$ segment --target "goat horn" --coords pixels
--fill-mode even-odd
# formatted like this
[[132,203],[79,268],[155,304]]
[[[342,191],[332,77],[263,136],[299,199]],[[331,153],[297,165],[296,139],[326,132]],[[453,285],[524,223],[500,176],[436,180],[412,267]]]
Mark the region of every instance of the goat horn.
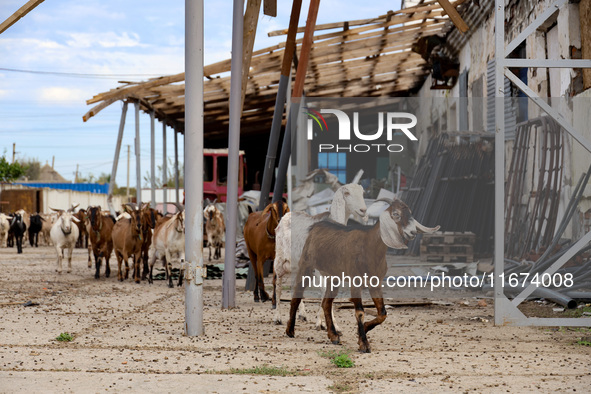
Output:
[[415,219],[415,223],[417,230],[421,233],[433,233],[439,230],[440,226],[439,225],[435,227],[431,228],[425,226],[421,224]]
[[72,204],[71,208],[68,209],[68,212],[74,212],[74,209],[78,207],[81,204],[75,204],[77,205]]
[[177,202],[172,203],[177,207],[178,211],[180,212],[184,211],[185,207],[181,204]]
[[61,209],[57,209],[50,207],[49,208],[54,211],[60,213],[58,212],[63,212],[63,210]]

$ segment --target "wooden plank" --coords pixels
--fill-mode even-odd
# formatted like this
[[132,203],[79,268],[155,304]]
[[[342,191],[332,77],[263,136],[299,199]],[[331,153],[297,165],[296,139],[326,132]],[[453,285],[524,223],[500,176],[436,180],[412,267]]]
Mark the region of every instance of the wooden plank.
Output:
[[263,7],[264,15],[275,17],[277,16],[277,0],[264,0],[264,5]]
[[252,55],[256,33],[261,4],[261,0],[248,0],[247,7],[244,17],[243,28],[243,43],[242,66],[242,77],[240,113],[242,113],[242,109],[244,105],[244,100],[246,88],[248,83],[248,79]]
[[447,13],[454,24],[460,32],[464,33],[468,31],[469,29],[468,25],[464,21],[459,14],[454,6],[447,0],[438,0],[438,1]]
[[9,28],[26,15],[45,0],[30,0],[22,6],[13,14],[0,24],[0,35]]
[[302,97],[304,84],[308,67],[308,62],[313,41],[313,34],[315,29],[320,0],[311,0],[304,34],[304,39],[302,43],[299,60],[299,63],[294,84],[292,95],[295,98]]

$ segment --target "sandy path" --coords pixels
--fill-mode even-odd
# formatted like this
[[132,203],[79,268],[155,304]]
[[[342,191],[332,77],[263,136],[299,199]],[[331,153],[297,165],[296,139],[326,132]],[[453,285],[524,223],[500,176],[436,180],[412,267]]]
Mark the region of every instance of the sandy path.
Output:
[[[578,391],[588,392],[591,385],[591,347],[577,345],[576,340],[591,333],[565,329],[498,327],[492,325],[493,306],[479,307],[475,299],[466,299],[468,306],[454,300],[451,305],[405,306],[390,309],[387,321],[369,334],[373,354],[358,354],[353,314],[350,309],[336,310],[336,316],[344,332],[341,346],[330,345],[325,333],[316,331],[311,322],[298,323],[294,340],[284,336],[285,326],[273,325],[270,304],[254,304],[251,293],[237,291],[237,310],[221,311],[221,280],[208,280],[205,284],[205,336],[197,338],[184,337],[184,289],[169,289],[164,282],[146,283],[118,282],[115,275],[108,279],[93,280],[93,271],[86,267],[86,251],[76,250],[72,274],[55,274],[55,253],[52,248],[41,247],[37,249],[26,248],[21,256],[12,249],[0,249],[0,392],[124,392],[172,392],[177,390],[204,392],[310,392],[337,391],[370,392],[416,391],[425,392]],[[356,367],[349,369],[337,369],[321,352],[350,349]],[[242,375],[233,370],[265,365],[282,367],[294,376]],[[74,333],[75,340],[64,344],[53,339],[63,332]],[[30,307],[8,304],[29,300],[40,304]],[[238,290],[244,289],[244,280],[238,280]],[[114,274],[117,267],[112,261],[111,268]]]

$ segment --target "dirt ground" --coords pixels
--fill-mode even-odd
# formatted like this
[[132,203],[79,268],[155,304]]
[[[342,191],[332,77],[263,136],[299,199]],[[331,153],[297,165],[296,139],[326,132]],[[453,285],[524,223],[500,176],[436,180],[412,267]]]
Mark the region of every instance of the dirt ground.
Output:
[[[493,306],[489,299],[485,307],[475,299],[453,300],[447,305],[400,306],[388,310],[388,319],[368,335],[372,346],[372,353],[359,355],[352,309],[337,309],[335,315],[343,330],[342,346],[331,345],[324,332],[316,331],[312,322],[297,322],[295,339],[285,337],[285,325],[272,325],[273,312],[269,304],[254,304],[252,293],[242,291],[245,280],[237,280],[236,310],[221,310],[221,280],[207,280],[205,284],[205,335],[197,338],[184,336],[184,288],[167,288],[164,281],[136,284],[131,281],[117,282],[116,263],[111,262],[112,276],[94,280],[94,271],[86,267],[86,251],[78,249],[75,253],[72,273],[56,274],[55,251],[50,247],[28,248],[19,256],[14,248],[0,250],[0,392],[176,392],[180,391],[230,393],[253,392],[520,392],[591,391],[591,347],[576,344],[581,337],[591,335],[588,329],[560,329],[493,326]],[[354,368],[337,368],[326,355],[330,351],[349,352]],[[262,366],[272,367],[288,376],[272,376],[245,370]],[[54,339],[64,331],[75,335],[72,342],[59,342]],[[21,306],[26,300],[39,305]]]

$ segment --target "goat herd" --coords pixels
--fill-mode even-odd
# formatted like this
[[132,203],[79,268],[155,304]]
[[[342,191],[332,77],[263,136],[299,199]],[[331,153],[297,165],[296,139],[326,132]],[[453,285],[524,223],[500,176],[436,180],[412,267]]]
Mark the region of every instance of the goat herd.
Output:
[[[407,205],[399,200],[383,201],[385,208],[374,225],[367,226],[368,217],[362,187],[356,184],[347,184],[336,190],[329,212],[313,216],[300,212],[290,212],[287,204],[281,201],[270,204],[262,211],[249,214],[244,227],[244,239],[256,280],[254,295],[255,302],[272,300],[275,324],[281,324],[280,303],[283,281],[294,271],[292,296],[286,334],[290,337],[294,337],[296,313],[305,318],[303,278],[319,274],[324,276],[371,277],[384,278],[387,272],[386,253],[388,248],[403,249],[419,233],[431,233],[440,229],[425,227],[413,218]],[[22,253],[22,242],[27,234],[31,245],[37,246],[39,232],[47,245],[50,239],[57,251],[57,272],[62,273],[62,259],[68,258],[67,272],[71,271],[72,250],[77,243],[85,242],[88,249],[88,267],[92,267],[91,252],[95,261],[95,279],[99,278],[103,259],[105,263],[105,278],[110,276],[109,258],[114,250],[118,265],[117,279],[121,281],[128,279],[130,268],[127,261],[132,258],[133,278],[136,283],[146,279],[152,284],[154,263],[158,260],[164,265],[169,287],[173,287],[171,267],[174,261],[181,266],[178,285],[182,285],[184,254],[185,215],[183,207],[177,203],[178,211],[173,216],[163,216],[148,205],[126,204],[117,218],[102,210],[100,206],[92,206],[74,213],[75,205],[66,211],[53,209],[55,213],[48,215],[29,215],[21,209],[10,215],[0,214],[0,246],[7,247],[16,242],[18,253]],[[370,352],[367,333],[386,319],[381,283],[367,287],[377,310],[377,317],[365,323],[361,297],[362,287],[350,286],[351,301],[354,305],[358,331],[359,351]],[[225,230],[223,215],[214,203],[208,203],[204,210],[205,231],[209,248],[209,258],[220,259]],[[332,305],[339,289],[327,288],[316,318],[316,329],[326,328],[329,338],[333,344],[339,344],[341,333],[334,319]],[[266,260],[274,260],[273,295],[271,299],[264,288],[263,265]]]
[[[103,211],[100,206],[93,206],[73,212],[77,205],[67,210],[53,209],[53,214],[29,214],[21,209],[9,215],[0,214],[0,247],[11,247],[16,244],[18,253],[22,253],[22,246],[28,236],[31,246],[38,246],[39,233],[45,245],[53,244],[57,253],[57,272],[62,273],[62,261],[66,258],[68,263],[67,272],[71,272],[72,253],[75,246],[88,248],[88,268],[92,267],[92,255],[95,262],[95,278],[99,279],[103,260],[105,265],[104,274],[107,279],[110,275],[110,257],[114,251],[118,266],[117,278],[121,281],[128,279],[130,270],[129,259],[132,259],[133,278],[136,283],[147,279],[151,284],[153,280],[153,267],[158,259],[164,265],[169,286],[173,287],[171,269],[174,262],[181,264],[184,262],[184,253],[185,213],[182,205],[177,204],[178,212],[173,215],[163,216],[156,210],[144,203],[140,208],[135,204],[124,204],[122,213],[115,218],[107,211]],[[224,225],[222,214],[213,204],[209,204],[204,213],[210,217],[206,224],[208,241],[214,246],[215,256],[219,258],[223,239]],[[182,269],[178,284],[182,285]]]

